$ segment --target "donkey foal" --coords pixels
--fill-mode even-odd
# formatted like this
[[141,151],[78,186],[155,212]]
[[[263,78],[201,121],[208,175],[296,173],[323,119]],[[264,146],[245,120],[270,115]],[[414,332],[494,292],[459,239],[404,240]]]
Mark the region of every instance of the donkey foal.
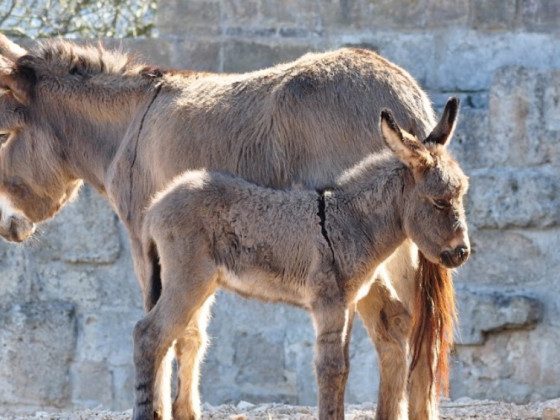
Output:
[[[468,186],[468,179],[445,149],[454,129],[458,110],[458,99],[448,100],[442,119],[423,143],[400,128],[389,110],[381,112],[380,131],[390,151],[370,156],[345,174],[333,188],[321,193],[310,191],[283,191],[264,188],[223,173],[203,171],[186,172],[156,197],[146,215],[142,237],[149,272],[161,276],[161,296],[154,308],[136,326],[134,332],[134,361],[136,369],[136,399],[134,409],[134,420],[153,419],[154,380],[161,362],[172,343],[187,330],[199,338],[197,346],[204,347],[204,316],[213,295],[218,287],[263,300],[293,304],[310,311],[316,332],[315,366],[318,385],[319,418],[342,420],[344,416],[343,396],[349,369],[348,348],[356,304],[370,289],[377,266],[407,238],[412,239],[429,261],[451,267],[460,266],[467,258],[470,250],[462,200]],[[190,398],[173,408],[177,419],[196,419],[200,417],[198,389],[191,389]],[[200,360],[193,360],[191,366],[196,370]]]

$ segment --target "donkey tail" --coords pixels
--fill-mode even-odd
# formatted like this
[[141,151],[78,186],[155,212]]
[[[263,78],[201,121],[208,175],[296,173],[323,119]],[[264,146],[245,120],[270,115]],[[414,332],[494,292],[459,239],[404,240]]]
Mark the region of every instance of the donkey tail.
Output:
[[424,348],[426,352],[430,369],[430,393],[435,383],[436,389],[436,395],[440,395],[443,390],[444,396],[449,394],[449,369],[448,354],[453,344],[454,325],[457,320],[457,313],[455,302],[453,282],[450,270],[440,265],[432,263],[419,252],[419,265],[416,275],[416,293],[413,314],[411,344],[412,354],[409,373],[415,368]]
[[153,308],[159,299],[162,291],[161,268],[158,250],[154,241],[149,241],[145,253],[145,275],[148,283],[145,286],[145,309],[147,313]]

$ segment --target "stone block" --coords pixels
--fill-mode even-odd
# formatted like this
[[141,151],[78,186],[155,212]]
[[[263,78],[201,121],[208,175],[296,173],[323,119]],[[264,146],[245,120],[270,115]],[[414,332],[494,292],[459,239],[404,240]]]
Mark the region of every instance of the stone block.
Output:
[[511,166],[536,165],[550,162],[559,163],[560,157],[560,69],[543,70],[520,67],[506,67],[497,71],[493,80],[489,101],[490,110],[489,117],[489,123],[490,137],[487,151],[493,163]]
[[222,2],[221,15],[224,28],[260,28],[264,31],[271,28],[275,34],[279,28],[288,26],[294,28],[307,32],[315,32],[320,21],[319,16],[319,7],[316,3],[299,0],[287,0],[283,1],[269,0],[228,0]]
[[426,11],[426,25],[427,29],[463,26],[467,24],[469,17],[469,0],[427,0]]
[[113,389],[112,376],[106,363],[81,361],[73,364],[71,369],[72,385],[72,399],[73,403],[84,408],[95,408],[101,406],[108,408],[112,407],[113,397]]
[[519,6],[519,13],[520,27],[529,31],[558,32],[560,29],[560,4],[556,1],[530,0],[521,0]]
[[471,230],[470,234],[472,254],[466,264],[457,270],[456,279],[457,284],[464,285],[475,285],[519,287],[521,285],[526,288],[535,288],[545,286],[552,294],[539,295],[538,298],[549,306],[555,307],[557,312],[560,308],[554,300],[554,293],[560,293],[557,268],[560,264],[560,257],[556,251],[560,246],[560,230],[556,228],[543,230],[532,229],[516,230]]
[[345,32],[352,29],[357,30],[366,28],[366,20],[363,14],[363,7],[360,1],[356,0],[350,0],[342,2],[335,1],[322,3],[320,13],[322,26],[328,34],[329,33]]
[[172,43],[170,58],[169,59],[173,68],[184,69],[199,71],[204,71],[217,72],[221,70],[221,44],[217,42],[194,40],[177,40]]
[[111,409],[117,411],[123,411],[129,409],[133,405],[135,373],[131,354],[131,359],[129,364],[120,366],[111,366],[113,394],[112,406]]
[[41,299],[61,299],[75,302],[83,310],[96,310],[106,306],[110,308],[119,307],[141,310],[143,301],[138,284],[133,271],[130,255],[125,256],[112,265],[103,265],[99,266],[67,264],[56,261],[31,260],[30,265],[34,266],[34,272],[28,275],[29,287],[29,295],[34,298]]
[[472,0],[471,2],[472,24],[475,29],[490,30],[508,30],[513,29],[516,17],[516,0]]
[[158,9],[156,23],[161,38],[171,38],[182,37],[186,35],[207,36],[216,36],[220,35],[220,1],[216,0],[167,0],[158,2]]
[[126,38],[121,40],[112,42],[117,46],[123,45],[126,50],[130,52],[132,56],[138,56],[139,61],[149,64],[159,66],[164,68],[168,68],[172,67],[172,50],[173,42],[160,38]]
[[0,239],[0,302],[4,301],[8,302],[15,299],[28,299],[29,292],[31,288],[32,280],[32,275],[34,267],[30,266],[27,250],[21,247],[15,246]]
[[330,35],[365,32],[370,34],[372,30],[384,32],[388,29],[397,29],[401,31],[409,29],[419,29],[424,27],[426,22],[426,11],[425,2],[421,0],[352,0],[336,2],[322,2],[320,7],[321,27],[325,33]]
[[[537,66],[556,67],[560,66],[560,48],[554,36],[537,33],[509,32],[487,33],[480,31],[465,30],[461,28],[431,33],[435,38],[436,56],[430,64],[430,70],[426,84],[428,90],[448,92],[479,92],[488,90],[491,86],[494,73],[500,68],[506,66],[525,66],[529,63],[533,63]],[[395,38],[395,43],[399,43],[400,35]]]
[[551,168],[530,168],[526,169],[483,169],[470,172],[470,188],[468,193],[466,206],[469,223],[479,228],[497,228],[501,229],[515,227],[536,227],[543,228],[557,225],[560,219],[559,184],[560,178],[557,171]]
[[293,60],[310,51],[309,47],[301,45],[294,46],[288,45],[270,45],[251,42],[231,41],[223,44],[223,71],[231,73],[239,72],[243,72],[265,68],[279,63]]
[[273,21],[278,22],[281,26],[288,24],[300,28],[312,31],[316,30],[321,21],[319,15],[321,7],[317,2],[311,2],[304,0],[285,0],[281,1],[273,0],[263,0],[261,8],[263,21]]
[[452,399],[468,396],[475,399],[488,399],[510,401],[517,403],[557,398],[557,379],[560,374],[560,363],[557,357],[557,346],[549,344],[559,342],[560,338],[557,329],[542,324],[533,330],[507,331],[500,334],[489,335],[485,346],[457,346],[452,359],[451,368],[450,395]]
[[76,340],[76,323],[74,305],[68,302],[58,301],[47,301],[43,302],[15,302],[2,306],[0,313],[0,371],[0,404],[62,407],[67,406],[70,402],[71,391],[69,379],[69,366],[72,359]]
[[[366,28],[397,28],[400,30],[414,28],[423,28],[425,23],[425,6],[424,1],[420,0],[364,0],[362,16]],[[339,2],[344,7],[347,2]]]
[[36,249],[35,256],[47,260],[61,260],[68,263],[107,264],[114,263],[120,255],[121,247],[118,229],[118,219],[109,206],[91,187],[87,186],[81,190],[77,200],[65,206],[59,215],[43,226],[41,247]]
[[132,333],[134,325],[143,317],[143,313],[140,309],[112,310],[107,308],[97,313],[91,313],[83,314],[79,321],[80,336],[78,337],[76,360],[79,361],[100,363],[104,362],[110,365],[120,366],[125,365],[131,365],[133,352]]
[[[489,141],[488,116],[488,109],[475,109],[462,104],[456,129],[449,147],[453,155],[457,160],[469,176],[469,169],[483,168],[487,166],[488,155],[487,150],[487,146]],[[442,115],[440,111],[437,115]]]
[[459,317],[459,330],[455,340],[457,344],[466,345],[484,345],[487,333],[494,333],[509,329],[524,329],[533,328],[542,319],[544,307],[543,303],[534,297],[509,292],[505,293],[499,290],[472,290],[464,288],[456,289],[456,295]]
[[261,11],[262,7],[262,0],[226,0],[222,2],[221,9],[223,20],[226,25],[233,23],[240,26],[253,26],[257,24],[262,24],[262,15]]

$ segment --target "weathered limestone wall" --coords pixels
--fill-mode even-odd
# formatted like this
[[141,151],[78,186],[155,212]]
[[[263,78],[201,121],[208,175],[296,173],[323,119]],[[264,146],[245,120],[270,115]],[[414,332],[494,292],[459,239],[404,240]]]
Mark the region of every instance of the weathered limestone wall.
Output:
[[[248,71],[292,59],[306,52],[354,44],[373,49],[410,71],[426,89],[439,109],[449,95],[460,95],[463,106],[453,148],[471,178],[468,206],[474,256],[456,275],[460,323],[452,366],[451,397],[503,399],[520,402],[560,396],[560,360],[556,355],[560,344],[560,227],[560,2],[529,0],[496,1],[484,0],[322,0],[159,0],[158,39],[124,41],[125,48],[143,53],[147,61],[167,66],[226,72]],[[0,243],[0,406],[12,410],[103,406],[108,409],[125,409],[131,407],[133,378],[131,333],[133,324],[142,316],[141,297],[134,278],[125,231],[106,204],[88,188],[26,247]],[[312,366],[313,331],[307,314],[292,308],[243,300],[230,294],[219,294],[210,331],[212,342],[203,371],[203,399],[213,404],[244,399],[252,402],[273,401],[306,404],[315,403],[315,387]],[[378,371],[375,352],[358,320],[351,347],[352,367],[347,402],[373,401],[377,391]]]

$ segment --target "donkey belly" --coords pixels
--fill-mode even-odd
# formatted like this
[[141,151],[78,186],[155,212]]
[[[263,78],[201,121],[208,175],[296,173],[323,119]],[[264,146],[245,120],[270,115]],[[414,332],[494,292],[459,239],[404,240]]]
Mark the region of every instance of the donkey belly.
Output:
[[296,281],[283,278],[278,274],[254,269],[247,270],[237,273],[220,266],[218,281],[220,287],[238,294],[244,297],[249,297],[254,298],[268,302],[281,302],[304,308],[309,308],[307,293],[306,281],[302,280]]

